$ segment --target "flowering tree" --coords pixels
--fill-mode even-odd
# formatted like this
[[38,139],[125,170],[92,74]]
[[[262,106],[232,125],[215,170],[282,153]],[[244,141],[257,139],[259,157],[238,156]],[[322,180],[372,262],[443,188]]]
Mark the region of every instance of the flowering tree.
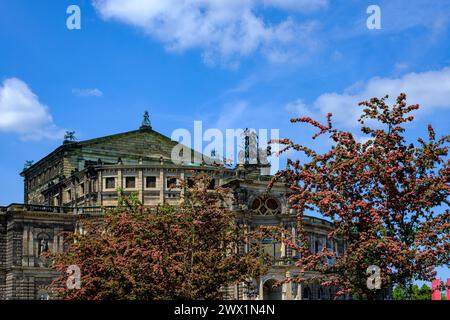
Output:
[[[381,291],[368,287],[368,266],[376,266],[380,268],[381,289],[391,288],[396,283],[410,289],[413,280],[429,281],[435,277],[434,267],[450,264],[450,213],[448,209],[450,186],[450,162],[448,158],[448,146],[450,135],[437,139],[432,127],[428,125],[428,140],[419,138],[416,144],[408,144],[405,139],[406,124],[415,118],[409,113],[419,108],[418,104],[407,106],[405,94],[401,94],[391,108],[386,103],[387,96],[381,99],[374,98],[359,104],[364,108],[360,120],[361,130],[367,137],[364,142],[359,141],[349,132],[343,132],[332,127],[331,114],[327,114],[327,124],[322,124],[307,117],[292,119],[293,123],[300,122],[309,124],[320,130],[313,138],[323,135],[329,136],[333,145],[326,153],[320,154],[311,149],[287,139],[275,141],[284,145],[281,153],[290,149],[303,152],[308,160],[303,163],[299,160],[288,159],[288,167],[276,175],[271,183],[284,180],[292,192],[288,200],[299,213],[298,242],[291,242],[289,236],[284,239],[285,243],[295,249],[301,256],[297,263],[301,272],[294,282],[315,281],[340,288],[338,295],[349,294],[369,299],[380,297]],[[327,235],[329,240],[337,238],[345,240],[345,251],[341,256],[326,246],[318,253],[311,252],[303,226],[303,213],[308,210],[318,212],[334,224],[335,229]],[[316,276],[306,278],[305,271],[317,271]]]
[[[82,221],[84,232],[74,234],[69,237],[70,248],[63,253],[52,256],[54,268],[63,274],[53,283],[59,296],[66,299],[213,299],[222,297],[222,288],[227,285],[245,281],[250,277],[256,277],[264,270],[263,261],[259,256],[259,249],[255,245],[246,256],[235,249],[244,243],[248,236],[236,222],[236,218],[225,205],[228,194],[227,190],[219,188],[208,190],[210,179],[205,175],[196,175],[194,187],[189,188],[183,182],[184,197],[180,206],[164,205],[154,209],[145,208],[133,197],[121,197],[118,207],[108,212],[99,219],[91,218]],[[67,277],[65,273],[69,265],[77,265],[81,271],[81,289],[71,290],[65,286]]]

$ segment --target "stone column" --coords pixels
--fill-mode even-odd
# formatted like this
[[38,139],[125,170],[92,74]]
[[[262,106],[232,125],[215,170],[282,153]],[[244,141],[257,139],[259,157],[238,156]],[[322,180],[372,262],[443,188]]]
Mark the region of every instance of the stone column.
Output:
[[98,186],[97,191],[97,201],[96,205],[101,206],[103,205],[102,193],[103,189],[103,179],[102,170],[100,170],[98,174],[98,178],[97,185]]
[[[284,284],[285,286],[286,293],[285,298],[287,300],[291,300],[293,299],[292,294],[292,283],[290,282]],[[286,277],[287,279],[291,278],[291,275],[290,271],[286,271]]]
[[58,251],[58,238],[57,233],[55,228],[54,232],[52,246],[52,247],[48,249],[50,249],[52,253],[57,253]]
[[29,228],[28,226],[24,226],[23,230],[22,247],[22,266],[28,266],[29,247]]
[[245,245],[244,250],[245,252],[243,253],[248,254],[250,250],[250,240],[248,236],[249,233],[251,232],[250,227],[249,225],[245,225],[245,231],[244,229],[246,242]]
[[164,169],[162,167],[160,170],[159,184],[160,196],[160,203],[161,205],[164,204],[165,200],[165,183],[164,179],[165,179]]
[[144,204],[144,183],[145,185],[144,179],[143,170],[141,167],[138,172],[138,179],[137,183],[138,189],[138,198],[141,203]]
[[[185,172],[183,171],[181,171],[180,176],[180,180],[183,180],[184,182],[185,176]],[[184,194],[184,189],[186,188],[181,188],[180,193],[180,199]],[[186,181],[185,182],[186,184]]]
[[123,188],[123,169],[118,169],[117,172],[117,177],[118,181],[117,186],[119,188]]
[[33,227],[31,226],[29,227],[28,236],[28,266],[34,266],[34,262],[35,258],[34,253],[34,242]]
[[[248,288],[245,282],[243,282],[241,283],[243,290],[243,295],[242,293],[243,300],[250,300],[250,298],[247,294],[247,293],[249,289],[249,286]],[[251,279],[247,279],[247,282],[250,283],[251,283]]]
[[62,233],[61,234],[62,230],[60,230],[60,234],[58,236],[58,248],[60,253],[64,251],[64,237]]
[[61,230],[60,228],[55,228],[54,231],[53,244],[52,251],[53,253],[57,253],[62,251],[61,240],[60,241],[61,234],[60,236]]
[[259,295],[258,300],[263,300],[264,298],[264,279],[262,278],[260,278],[259,283]]
[[[296,238],[297,234],[296,236],[296,230],[295,223],[292,227],[292,240],[296,245],[297,243]],[[296,254],[296,250],[292,249],[292,256],[293,258]]]

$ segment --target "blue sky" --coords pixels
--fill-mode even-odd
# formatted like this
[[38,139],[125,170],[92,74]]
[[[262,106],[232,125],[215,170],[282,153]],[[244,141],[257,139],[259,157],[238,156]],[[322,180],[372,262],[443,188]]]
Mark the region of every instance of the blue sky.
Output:
[[[79,140],[135,129],[139,126],[144,109],[149,111],[154,129],[169,136],[177,128],[193,129],[193,120],[202,120],[204,128],[279,128],[281,136],[294,137],[298,142],[307,141],[311,133],[288,123],[289,118],[299,115],[320,116],[332,110],[337,126],[354,131],[354,120],[358,114],[356,102],[389,93],[393,96],[405,90],[411,103],[420,103],[423,107],[417,115],[418,121],[410,127],[410,139],[424,134],[428,123],[434,124],[437,132],[448,133],[450,110],[450,1],[403,0],[375,1],[351,0],[232,0],[172,1],[130,0],[12,1],[0,0],[0,178],[0,205],[23,201],[23,186],[19,174],[26,160],[38,160],[61,144],[63,131],[74,130]],[[69,30],[66,26],[67,6],[77,4],[81,10],[81,30]],[[381,30],[369,30],[366,25],[368,5],[377,4],[381,10]]]

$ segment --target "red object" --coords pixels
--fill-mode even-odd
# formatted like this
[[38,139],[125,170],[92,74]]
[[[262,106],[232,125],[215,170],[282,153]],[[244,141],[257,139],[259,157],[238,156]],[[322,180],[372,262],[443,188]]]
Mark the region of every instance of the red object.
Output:
[[432,300],[441,300],[440,283],[440,279],[436,279],[432,281]]
[[447,285],[446,294],[446,300],[450,300],[450,278],[448,278],[447,280],[446,287]]

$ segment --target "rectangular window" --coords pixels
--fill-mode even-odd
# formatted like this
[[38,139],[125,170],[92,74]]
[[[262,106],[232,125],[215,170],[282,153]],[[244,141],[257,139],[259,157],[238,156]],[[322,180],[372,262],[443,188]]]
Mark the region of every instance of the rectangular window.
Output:
[[136,178],[134,177],[125,177],[125,186],[127,189],[131,189],[135,188],[136,184]]
[[147,176],[146,179],[146,188],[156,188],[156,177],[152,176]]
[[114,189],[115,187],[115,178],[113,177],[107,177],[105,180],[105,188],[108,189]]
[[176,188],[177,186],[177,178],[175,177],[168,177],[167,180],[167,188]]
[[69,201],[69,203],[72,199],[72,195],[71,190],[67,190],[67,201]]
[[85,188],[84,183],[81,183],[80,186],[80,194],[83,195],[85,194]]
[[275,243],[272,239],[268,238],[262,240],[262,248],[264,252],[265,253],[274,258],[275,258]]
[[266,238],[262,240],[262,248],[264,252],[275,259],[277,259],[281,257],[281,243],[269,238]]
[[195,184],[195,183],[194,179],[189,177],[188,179],[187,177],[187,184],[188,188],[194,188]]

